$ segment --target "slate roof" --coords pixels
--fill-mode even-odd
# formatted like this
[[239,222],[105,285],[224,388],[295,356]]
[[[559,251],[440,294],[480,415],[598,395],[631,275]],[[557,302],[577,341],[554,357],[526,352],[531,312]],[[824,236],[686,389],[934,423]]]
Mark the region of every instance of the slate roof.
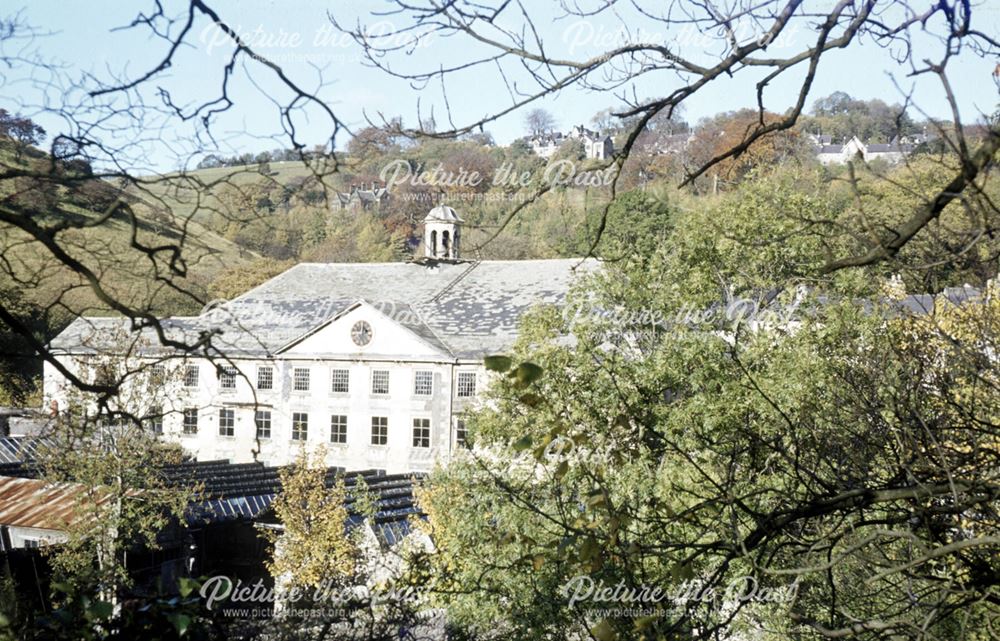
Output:
[[448,222],[463,222],[461,218],[457,214],[456,210],[449,206],[445,205],[439,205],[430,210],[423,222],[443,221]]
[[[162,321],[169,337],[191,342],[202,332],[220,331],[211,343],[230,356],[260,357],[270,355],[361,301],[369,303],[454,358],[472,360],[509,348],[516,336],[517,322],[535,303],[561,303],[575,278],[596,269],[599,263],[591,258],[513,261],[372,263],[368,264],[301,263],[243,295],[196,317],[174,317]],[[130,321],[126,318],[79,318],[51,342],[52,349],[83,354],[113,347],[113,336],[130,334]],[[146,328],[143,351],[149,353],[163,352],[154,334]]]
[[867,151],[871,153],[908,153],[912,151],[913,147],[912,145],[900,145],[896,143],[885,144],[881,143],[875,143],[867,145]]
[[[281,468],[264,466],[260,463],[235,464],[220,460],[216,461],[191,462],[163,468],[168,483],[176,485],[200,485],[202,493],[201,499],[188,507],[187,519],[190,524],[218,522],[241,519],[259,520],[272,518],[270,507],[281,486],[280,475]],[[349,514],[349,524],[361,524],[365,518],[354,510],[356,496],[354,489],[362,480],[375,502],[374,527],[380,538],[392,539],[401,532],[409,530],[409,517],[422,515],[415,504],[413,492],[414,482],[422,478],[419,474],[386,474],[380,470],[348,471],[338,467],[331,467],[326,470],[325,483],[329,488],[342,479],[347,491],[346,506]]]

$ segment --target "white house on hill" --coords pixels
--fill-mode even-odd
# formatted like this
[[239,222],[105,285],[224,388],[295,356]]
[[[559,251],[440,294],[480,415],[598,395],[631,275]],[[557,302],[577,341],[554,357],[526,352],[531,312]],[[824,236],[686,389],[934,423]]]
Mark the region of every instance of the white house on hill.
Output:
[[880,159],[893,164],[900,162],[907,156],[913,152],[917,145],[928,140],[927,134],[923,134],[901,138],[895,138],[888,143],[864,143],[856,135],[842,144],[834,144],[830,136],[811,135],[818,161],[825,165],[842,164],[859,159],[864,162],[869,162]]
[[[141,365],[143,371],[132,378],[154,377],[163,393],[147,401],[152,427],[202,460],[224,459],[282,464],[292,461],[301,447],[326,446],[329,464],[352,469],[380,468],[390,472],[426,471],[462,446],[465,436],[462,414],[476,399],[484,384],[483,356],[508,350],[516,338],[518,320],[533,304],[562,302],[574,278],[597,267],[594,260],[468,261],[460,257],[461,220],[453,209],[443,206],[434,208],[425,220],[425,258],[415,262],[370,264],[300,264],[244,294],[193,317],[173,317],[162,321],[170,336],[193,340],[202,332],[221,332],[211,342],[221,356],[212,359],[165,350],[148,330],[141,335],[130,332],[128,320],[112,318],[77,318],[50,346],[69,369],[82,373],[128,349],[131,370]],[[46,363],[44,389],[46,400],[64,410],[74,400],[70,386],[55,368]]]
[[552,157],[562,145],[571,140],[581,140],[586,158],[603,160],[611,158],[614,154],[614,147],[612,138],[608,135],[590,130],[581,125],[576,125],[565,135],[560,132],[550,132],[531,136],[526,140],[534,153],[540,157],[548,159]]

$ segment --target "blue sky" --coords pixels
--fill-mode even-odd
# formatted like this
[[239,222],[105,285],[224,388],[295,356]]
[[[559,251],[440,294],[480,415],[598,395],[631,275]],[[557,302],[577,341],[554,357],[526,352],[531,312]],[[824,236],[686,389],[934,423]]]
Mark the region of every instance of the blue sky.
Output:
[[[317,88],[321,98],[353,129],[364,125],[366,112],[370,118],[401,115],[407,124],[415,124],[418,99],[425,115],[433,105],[438,122],[445,120],[445,105],[439,84],[417,90],[404,81],[362,65],[358,49],[330,27],[328,9],[345,25],[361,20],[375,30],[397,27],[404,22],[399,16],[372,17],[369,12],[384,10],[388,4],[374,1],[312,0],[219,0],[209,5],[305,88]],[[59,105],[64,101],[87,103],[68,83],[86,73],[106,80],[116,76],[134,77],[157,64],[167,46],[141,29],[112,31],[132,20],[140,10],[151,11],[153,2],[35,0],[22,9],[25,21],[50,33],[38,38],[32,46],[43,58],[64,64],[57,82],[24,66],[4,70],[0,106],[32,113],[51,132],[63,130],[68,125],[38,107]],[[258,151],[280,146],[277,109],[275,102],[287,96],[269,73],[252,66],[233,75],[231,94],[237,105],[214,123],[215,140],[191,143],[196,127],[150,111],[135,134],[136,122],[119,131],[107,124],[109,143],[133,149],[129,162],[162,171],[183,163],[190,151],[204,143],[225,153]],[[858,98],[880,98],[892,103],[903,100],[890,75],[907,91],[912,87],[917,104],[934,117],[948,117],[948,108],[933,77],[910,79],[888,51],[867,43],[847,51],[837,51],[824,58],[808,102],[841,89]],[[228,50],[215,28],[203,18],[171,70],[157,76],[142,93],[148,104],[162,104],[160,89],[167,90],[177,104],[196,104],[217,92]],[[537,27],[550,52],[584,58],[622,39],[619,23],[603,19],[560,18],[552,1],[534,3]],[[464,124],[511,103],[503,81],[492,67],[456,76],[448,86],[448,102],[455,124]],[[991,77],[996,61],[963,54],[950,65],[952,83],[966,122],[997,108],[997,86]],[[743,72],[709,85],[686,101],[686,116],[690,121],[719,112],[754,105],[754,76]],[[538,103],[553,112],[562,128],[588,121],[599,109],[623,104],[613,94],[574,88]],[[429,69],[467,59],[477,53],[465,40],[436,38],[398,59],[404,69]],[[692,31],[657,32],[623,7],[621,19],[640,34],[642,40],[661,39],[679,46],[683,54],[708,61],[711,55]],[[300,139],[314,145],[329,139],[330,122],[315,108],[293,117]],[[680,85],[677,79],[662,74],[628,84],[623,90],[641,96],[663,95]],[[766,106],[779,111],[793,104],[801,72],[774,84],[767,95]],[[1000,0],[988,0],[974,12],[977,27],[987,33],[1000,34]],[[523,133],[523,113],[509,115],[487,128],[503,144]],[[780,55],[804,47],[811,35],[800,28],[772,46],[769,53]],[[163,0],[169,14],[179,15],[187,4],[178,0]],[[507,80],[527,87],[529,79],[513,70]],[[10,0],[0,12],[17,8]],[[338,147],[346,145],[347,136],[339,136]]]

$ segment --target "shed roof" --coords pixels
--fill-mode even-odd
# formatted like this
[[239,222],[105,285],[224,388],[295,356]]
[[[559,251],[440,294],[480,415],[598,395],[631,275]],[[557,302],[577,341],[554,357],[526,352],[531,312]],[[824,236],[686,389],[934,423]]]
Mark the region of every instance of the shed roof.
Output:
[[56,530],[62,530],[82,519],[77,512],[78,498],[88,490],[84,485],[73,483],[63,483],[53,484],[37,479],[6,477],[0,477],[0,525]]

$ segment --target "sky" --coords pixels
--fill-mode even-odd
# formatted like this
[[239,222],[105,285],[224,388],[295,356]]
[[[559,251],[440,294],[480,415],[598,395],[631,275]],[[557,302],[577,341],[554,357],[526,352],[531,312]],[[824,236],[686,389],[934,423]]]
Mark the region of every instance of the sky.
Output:
[[[168,43],[151,36],[148,28],[118,29],[154,7],[152,0],[35,0],[21,9],[22,20],[44,32],[32,41],[0,43],[4,53],[18,52],[58,63],[60,71],[55,76],[23,63],[0,69],[0,107],[30,114],[51,133],[72,128],[55,114],[59,105],[70,104],[81,110],[81,119],[122,154],[124,163],[164,172],[190,162],[193,151],[208,149],[229,154],[288,146],[281,137],[279,103],[289,95],[270,72],[251,62],[234,70],[229,94],[236,105],[214,120],[210,139],[195,121],[181,121],[166,112],[163,95],[187,109],[217,95],[231,46],[211,22],[201,17],[171,68],[155,76],[142,90],[141,99],[153,108],[138,116],[103,118],[75,82],[86,76],[110,83],[114,78],[134,78],[154,67],[164,56]],[[447,84],[447,103],[438,82],[421,88],[366,65],[357,46],[331,26],[328,11],[343,25],[365,24],[372,33],[385,33],[408,23],[402,16],[384,13],[389,4],[383,0],[218,0],[208,3],[263,55],[280,64],[290,78],[319,97],[349,128],[356,129],[383,117],[402,116],[407,125],[416,125],[418,108],[425,117],[432,107],[440,128],[449,112],[455,125],[463,125],[512,104],[508,86],[531,87],[530,79],[511,65],[501,77],[493,65],[458,74]],[[617,15],[598,18],[565,17],[552,0],[532,0],[536,28],[549,53],[583,59],[627,39],[668,43],[684,55],[707,63],[714,53],[706,40],[688,27],[665,32],[623,4]],[[915,103],[931,117],[951,118],[937,80],[929,76],[914,79],[892,58],[895,52],[864,42],[859,46],[831,53],[823,58],[807,104],[834,91],[845,91],[854,97],[899,102],[911,89]],[[991,74],[998,62],[962,52],[950,65],[951,79],[964,121],[970,122],[998,107],[998,87]],[[721,112],[755,105],[754,75],[742,72],[712,83],[685,101],[685,117],[690,121]],[[574,87],[535,103],[553,113],[561,129],[588,122],[598,110],[624,104],[611,92]],[[467,60],[486,50],[460,38],[433,37],[393,58],[401,70],[429,70]],[[311,145],[326,142],[332,132],[330,120],[319,108],[308,108],[291,116],[300,140]],[[642,97],[665,95],[682,84],[680,80],[663,72],[626,83],[617,92]],[[766,107],[780,112],[794,103],[802,71],[774,83],[766,95]],[[1000,0],[981,0],[973,15],[975,26],[987,34],[1000,34]],[[501,145],[524,134],[523,109],[486,126]],[[800,50],[814,37],[803,24],[769,46],[768,54],[783,55]],[[188,4],[180,0],[163,0],[167,15],[180,17]],[[751,24],[738,25],[740,38],[757,37]],[[17,0],[4,0],[0,14],[17,11]],[[102,106],[124,107],[129,103],[108,98],[97,102]],[[939,49],[919,40],[915,44],[936,56]],[[832,0],[812,0],[806,7],[821,9]],[[343,133],[336,138],[338,148],[344,148],[349,136]]]

